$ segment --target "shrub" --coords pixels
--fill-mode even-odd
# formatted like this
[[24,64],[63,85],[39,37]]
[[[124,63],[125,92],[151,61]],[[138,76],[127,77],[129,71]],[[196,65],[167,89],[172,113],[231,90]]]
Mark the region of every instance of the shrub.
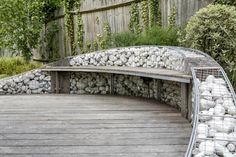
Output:
[[113,34],[111,37],[111,42],[110,47],[123,47],[130,46],[134,45],[136,40],[137,40],[138,35],[135,34],[131,32],[125,32],[121,33]]
[[215,0],[214,3],[217,4],[227,5],[231,5],[236,6],[236,1],[234,0]]
[[38,68],[43,65],[42,64],[34,62],[28,62],[23,59],[24,58],[16,57],[11,58],[9,57],[4,57],[0,58],[0,78],[1,78],[14,75],[31,70],[37,68]]
[[115,34],[111,36],[111,40],[112,42],[110,46],[111,47],[121,47],[139,45],[161,45],[176,46],[178,45],[177,38],[177,30],[179,29],[173,28],[166,28],[158,27],[155,27],[151,28],[144,33],[140,34],[136,34],[131,32],[127,32]]
[[235,88],[236,86],[236,8],[232,6],[222,5],[209,5],[209,6],[198,11],[190,20],[187,25],[185,29],[185,35],[181,42],[186,46],[197,49],[201,50],[209,54],[217,61],[221,64],[228,74]]
[[153,27],[145,33],[140,35],[135,42],[135,45],[160,45],[165,46],[163,45],[172,46],[176,46],[178,45],[177,38],[178,38],[177,33],[177,29],[175,28],[167,28],[157,27]]

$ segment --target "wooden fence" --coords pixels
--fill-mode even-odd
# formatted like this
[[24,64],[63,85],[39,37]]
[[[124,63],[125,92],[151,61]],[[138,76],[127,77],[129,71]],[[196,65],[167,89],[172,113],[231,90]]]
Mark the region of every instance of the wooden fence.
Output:
[[[130,4],[136,0],[86,0],[81,7],[81,11],[84,23],[85,33],[85,39],[91,40],[95,38],[97,33],[102,34],[103,24],[105,22],[109,22],[111,29],[112,33],[127,31],[130,19]],[[189,19],[193,14],[201,8],[211,3],[214,0],[160,0],[161,16],[162,21],[162,25],[167,26],[168,24],[168,17],[170,16],[172,7],[176,7],[177,11],[176,22],[179,25],[184,25]]]
[[[80,11],[82,15],[83,24],[85,33],[85,41],[93,41],[98,34],[102,34],[103,32],[104,23],[108,22],[111,28],[111,32],[114,33],[126,31],[129,29],[130,15],[130,6],[135,0],[85,0],[82,4]],[[214,0],[160,0],[161,16],[161,21],[163,26],[168,26],[168,18],[171,13],[171,9],[175,6],[177,11],[176,22],[179,25],[184,25],[195,12],[209,4]],[[47,27],[55,23],[59,28],[57,33],[56,38],[52,46],[53,48],[57,47],[55,51],[58,51],[58,55],[62,58],[66,56],[71,55],[69,40],[66,36],[66,32],[63,7],[55,13],[55,19],[49,23]],[[74,27],[76,32],[77,27],[76,22],[77,24],[77,16],[75,13],[74,18]],[[49,52],[42,53],[47,57]],[[40,58],[41,54],[36,58]]]

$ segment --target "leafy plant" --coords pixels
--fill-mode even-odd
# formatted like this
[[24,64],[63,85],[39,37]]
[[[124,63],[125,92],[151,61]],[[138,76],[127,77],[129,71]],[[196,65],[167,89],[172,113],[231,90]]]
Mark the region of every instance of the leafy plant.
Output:
[[84,40],[84,32],[85,34],[84,29],[82,18],[82,14],[80,13],[78,13],[77,18],[77,22],[78,20],[77,25],[78,23],[77,38],[77,44],[79,47],[81,52],[82,50],[83,52]]
[[129,28],[131,32],[139,34],[140,33],[147,31],[149,28],[157,26],[161,26],[161,10],[159,6],[160,5],[160,1],[158,0],[141,0],[140,4],[139,1],[135,1],[131,4],[130,13],[130,19]]
[[[84,41],[84,32],[83,27],[82,16],[79,12],[80,7],[82,2],[82,0],[63,0],[64,4],[65,16],[65,21],[67,36],[69,40],[71,48],[72,55],[74,55],[76,54],[76,50],[77,46],[78,45],[80,49],[82,49]],[[77,35],[77,40],[75,40],[75,31],[74,24],[75,26],[74,20],[74,16],[75,12],[73,12],[74,7],[75,8],[78,10],[76,12],[78,13],[77,17],[78,23],[77,21],[78,27],[78,29],[76,33]]]
[[190,47],[201,50],[207,53],[213,57],[217,61],[221,64],[228,74],[236,89],[236,8],[232,6],[222,5],[209,5],[209,6],[198,11],[195,16],[192,17],[188,23],[185,29],[185,35],[181,42],[183,44],[188,47]]
[[135,45],[135,41],[137,40],[138,35],[131,32],[124,32],[120,33],[117,33],[112,35],[111,38],[111,42],[110,46],[113,47],[124,47],[128,46]]
[[159,0],[149,0],[149,5],[150,15],[149,19],[150,27],[152,27],[157,26],[155,25],[161,26],[161,20],[160,9],[159,2],[160,4]]
[[130,31],[136,33],[140,33],[141,31],[140,25],[140,21],[139,8],[138,3],[134,2],[131,4],[130,15],[130,20],[129,27]]
[[27,60],[29,60],[32,54],[31,55],[31,50],[33,47],[34,49],[37,44],[37,40],[39,37],[39,33],[41,25],[42,26],[40,22],[42,20],[41,18],[40,9],[38,9],[38,6],[42,5],[42,4],[34,0],[31,2],[26,1],[22,0],[1,0],[0,3],[0,35],[1,47],[12,49],[16,51],[20,51]]
[[110,40],[111,34],[111,30],[110,25],[107,21],[105,24],[104,22],[103,30],[103,34],[102,36],[98,36],[98,44],[101,49],[106,49],[108,47]]
[[178,29],[174,28],[168,28],[156,27],[152,27],[145,33],[140,34],[136,34],[131,32],[127,32],[115,34],[111,36],[111,41],[112,41],[111,45],[113,45],[110,47],[121,47],[139,45],[162,45],[177,46],[178,44],[178,40],[177,42],[178,34],[177,36]]
[[234,0],[215,0],[214,3],[215,4],[229,5],[236,6],[236,1]]
[[44,18],[44,23],[48,23],[54,16],[54,12],[61,6],[61,0],[42,0],[42,10],[41,8]]
[[41,67],[42,65],[42,64],[34,62],[29,62],[20,57],[3,57],[1,58],[0,59],[0,78],[1,78],[14,75],[31,70],[37,68]]
[[142,1],[141,2],[141,15],[143,22],[143,31],[147,31],[149,27],[149,13],[148,0],[144,0]]
[[179,30],[175,28],[166,28],[158,27],[154,27],[149,30],[149,31],[145,33],[140,35],[135,42],[135,45],[162,45],[177,46],[178,44],[177,40],[178,38],[177,31]]
[[176,6],[173,6],[171,9],[170,16],[168,17],[168,21],[169,27],[173,27],[176,26],[176,22],[177,10]]
[[[0,47],[10,49],[23,55],[25,59],[30,60],[32,53],[31,54],[32,49],[36,48],[39,42],[39,38],[41,29],[46,20],[53,9],[51,10],[49,5],[46,5],[49,0],[1,0],[0,3]],[[54,0],[54,2],[59,1],[60,0]]]

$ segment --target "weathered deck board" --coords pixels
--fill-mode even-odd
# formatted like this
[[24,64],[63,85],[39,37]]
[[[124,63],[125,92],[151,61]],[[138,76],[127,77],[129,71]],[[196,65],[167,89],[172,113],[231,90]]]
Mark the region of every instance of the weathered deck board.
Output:
[[191,127],[187,120],[181,117],[181,113],[169,106],[150,100],[137,98],[110,96],[74,95],[43,95],[39,96],[0,96],[0,156],[7,157],[73,157],[77,156],[82,157],[152,157],[156,156],[161,157],[179,157],[184,156],[190,135]]

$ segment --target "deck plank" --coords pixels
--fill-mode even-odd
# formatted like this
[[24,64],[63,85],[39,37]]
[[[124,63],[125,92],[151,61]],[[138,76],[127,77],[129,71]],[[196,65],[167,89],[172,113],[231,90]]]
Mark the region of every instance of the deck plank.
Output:
[[0,107],[0,156],[7,157],[65,157],[63,156],[72,157],[76,156],[85,157],[151,157],[157,156],[160,157],[180,157],[184,155],[189,139],[191,131],[191,127],[188,121],[182,117],[180,112],[169,106],[152,100],[137,98],[117,96],[72,95],[41,95],[25,96],[1,96]]

